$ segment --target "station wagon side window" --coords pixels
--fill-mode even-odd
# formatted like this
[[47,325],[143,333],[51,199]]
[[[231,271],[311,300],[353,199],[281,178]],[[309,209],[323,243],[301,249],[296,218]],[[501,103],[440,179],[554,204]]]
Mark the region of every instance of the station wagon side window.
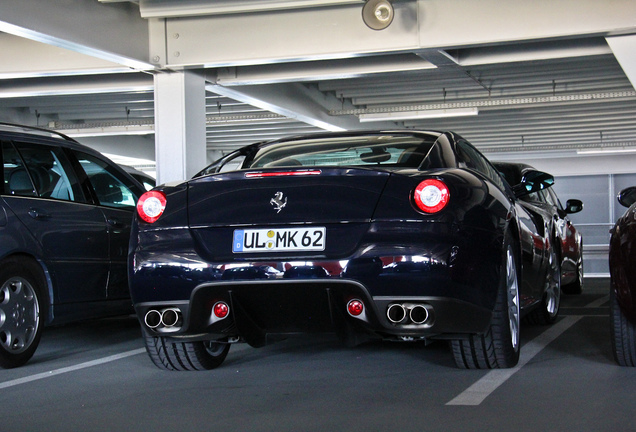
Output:
[[17,142],[13,143],[5,142],[2,145],[5,189],[6,193],[11,195],[37,197],[69,201],[86,202],[85,197],[80,188],[76,175],[61,149],[51,146],[29,143]]
[[134,188],[133,184],[124,176],[110,166],[107,162],[88,154],[77,151],[73,152],[87,175],[93,190],[101,205],[109,207],[120,208],[134,208],[139,197],[133,192]]

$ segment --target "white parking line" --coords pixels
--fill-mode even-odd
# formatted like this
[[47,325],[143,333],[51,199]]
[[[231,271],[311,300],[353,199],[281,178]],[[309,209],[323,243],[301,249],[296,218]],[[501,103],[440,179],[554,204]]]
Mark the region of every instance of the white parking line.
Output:
[[[584,317],[573,315],[566,317],[552,326],[527,344],[523,346],[518,365],[514,368],[506,369],[493,370],[489,372],[463,392],[445,405],[458,405],[473,406],[478,405],[495,390],[519,370],[549,344],[582,318]],[[609,295],[600,298],[584,306],[584,308],[595,308],[601,306],[609,301]]]
[[547,330],[523,346],[518,364],[515,368],[492,370],[456,397],[445,405],[458,405],[473,406],[481,404],[481,402],[518,371],[550,343],[563,333],[582,318],[582,316],[568,316],[553,325]]
[[600,307],[606,303],[609,302],[609,295],[606,295],[592,302],[585,306],[583,307],[587,308],[591,308]]
[[79,370],[90,367],[107,363],[142,353],[146,351],[144,348],[141,348],[114,355],[68,367],[58,369],[51,371],[25,377],[1,383],[0,384],[0,389],[2,389],[19,385],[42,379],[48,378],[62,374]]

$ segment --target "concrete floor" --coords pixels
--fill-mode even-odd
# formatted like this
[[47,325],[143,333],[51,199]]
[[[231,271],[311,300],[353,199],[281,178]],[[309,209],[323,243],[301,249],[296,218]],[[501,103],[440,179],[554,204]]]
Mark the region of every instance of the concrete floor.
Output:
[[293,339],[256,350],[244,344],[233,346],[224,364],[216,370],[204,372],[164,372],[155,367],[144,352],[138,323],[131,317],[95,321],[45,330],[40,348],[26,367],[0,371],[0,431],[12,432],[63,431],[293,431],[460,431],[511,430],[568,431],[634,430],[636,370],[617,366],[612,358],[607,303],[609,281],[587,280],[583,295],[563,297],[560,321],[549,327],[525,326],[522,330],[522,357],[518,368],[494,371],[469,371],[456,369],[447,345],[439,342],[426,347],[421,344],[373,343],[347,349],[330,336]]

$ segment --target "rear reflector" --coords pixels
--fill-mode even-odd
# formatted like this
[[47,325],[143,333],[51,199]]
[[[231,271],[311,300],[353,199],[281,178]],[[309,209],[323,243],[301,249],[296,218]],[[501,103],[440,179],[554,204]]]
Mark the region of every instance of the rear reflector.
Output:
[[347,306],[348,313],[352,316],[356,317],[362,314],[364,310],[364,305],[361,300],[355,299],[354,299],[350,301],[349,302]]
[[218,302],[214,304],[213,309],[213,313],[217,318],[222,319],[227,317],[229,313],[229,306],[224,302]]
[[165,194],[159,191],[148,191],[142,195],[137,204],[137,212],[141,219],[149,223],[154,223],[164,212],[167,202]]

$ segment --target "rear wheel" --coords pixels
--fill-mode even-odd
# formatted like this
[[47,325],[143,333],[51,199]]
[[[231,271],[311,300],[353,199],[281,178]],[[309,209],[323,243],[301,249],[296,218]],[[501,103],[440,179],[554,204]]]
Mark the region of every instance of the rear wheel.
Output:
[[484,369],[507,368],[515,366],[518,362],[520,349],[520,317],[519,294],[519,276],[517,272],[517,261],[511,241],[507,240],[505,244],[505,254],[500,269],[498,293],[490,325],[486,333],[479,335],[472,335],[465,339],[451,341],[451,346],[456,364],[459,368],[474,369]]
[[560,309],[561,291],[561,275],[560,260],[556,251],[551,247],[549,262],[549,269],[546,276],[545,289],[540,306],[531,312],[527,317],[528,323],[542,325],[553,324],[557,318]]
[[610,328],[614,358],[619,365],[632,367],[636,367],[636,326],[630,321],[627,318],[619,306],[613,287],[610,291]]
[[230,345],[227,340],[211,341],[179,342],[175,342],[167,338],[152,336],[144,334],[146,349],[151,359],[155,365],[161,369],[173,371],[198,370],[208,370],[213,369],[221,365],[225,359],[230,349]]
[[37,265],[29,261],[17,259],[10,259],[0,264],[0,366],[4,368],[12,368],[24,365],[33,355],[39,343],[45,319],[45,311],[43,311],[45,294],[44,288],[45,284],[41,271]]
[[570,295],[574,295],[581,294],[582,292],[584,276],[583,269],[583,261],[578,263],[576,271],[577,273],[577,277],[575,281],[568,285],[562,287],[563,293]]

